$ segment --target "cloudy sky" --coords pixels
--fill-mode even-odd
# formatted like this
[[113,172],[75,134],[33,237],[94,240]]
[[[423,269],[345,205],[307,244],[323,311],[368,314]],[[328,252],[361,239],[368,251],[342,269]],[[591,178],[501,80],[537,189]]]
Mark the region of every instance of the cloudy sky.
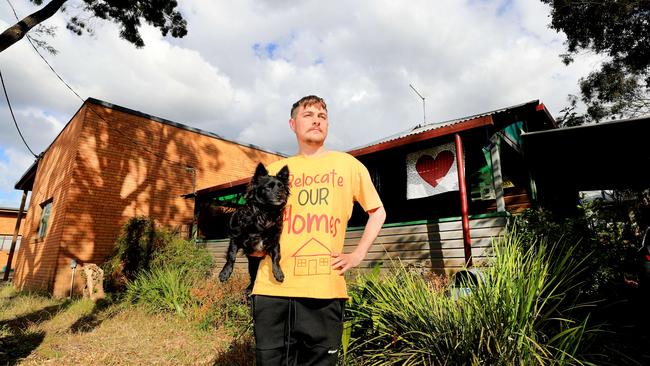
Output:
[[[408,86],[412,83],[426,98],[427,122],[444,121],[538,99],[556,116],[566,104],[566,95],[577,92],[577,80],[599,64],[595,56],[584,56],[568,67],[562,64],[558,55],[564,51],[564,36],[548,28],[550,10],[538,0],[389,0],[329,1],[251,0],[229,1],[179,0],[181,11],[188,23],[188,35],[181,39],[163,38],[158,30],[145,26],[142,31],[146,46],[140,50],[120,39],[115,24],[93,20],[94,34],[79,37],[66,30],[64,16],[60,13],[46,22],[59,30],[49,41],[60,53],[55,56],[44,54],[58,73],[84,98],[91,97],[216,133],[226,138],[289,154],[295,153],[295,142],[287,124],[290,105],[304,94],[318,94],[327,100],[331,124],[328,142],[331,149],[347,150],[422,123],[422,102]],[[16,117],[29,144],[37,154],[45,149],[83,103],[62,84],[24,39],[0,54],[0,66]],[[3,97],[0,103],[0,207],[18,207],[20,194],[12,187],[34,160],[20,140]],[[7,2],[0,2],[0,25],[3,29],[16,22]],[[21,18],[37,9],[27,0],[11,0]]]

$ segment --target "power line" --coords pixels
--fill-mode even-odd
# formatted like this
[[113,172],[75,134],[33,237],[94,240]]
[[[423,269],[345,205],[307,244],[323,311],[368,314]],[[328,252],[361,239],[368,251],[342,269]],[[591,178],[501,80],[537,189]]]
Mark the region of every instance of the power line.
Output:
[[[120,134],[132,143],[135,147],[145,151],[156,157],[169,163],[194,170],[194,167],[188,165],[180,162],[168,159],[145,147],[138,141],[134,140],[119,129],[113,126],[90,105],[88,105],[89,109],[98,117],[106,123],[108,128],[112,129]],[[63,84],[83,102],[86,100],[80,96],[56,71],[42,54],[41,54],[33,43],[29,35],[25,35],[34,50]],[[9,0],[6,0],[13,12],[17,20],[20,21],[15,9]]]
[[[51,65],[38,50],[36,46],[33,43],[30,36],[27,33],[26,37],[32,47],[40,57],[63,84],[69,89],[83,102],[84,100],[69,84],[65,82],[61,76],[57,73]],[[10,1],[11,0],[7,0],[7,2],[11,8],[17,21],[20,21],[20,19],[17,15],[15,9]]]
[[32,150],[29,146],[24,138],[16,120],[10,101],[8,95],[5,85],[1,70],[0,71],[0,81],[1,81],[4,93],[13,121],[18,132],[23,142],[27,148],[34,157],[39,157]]

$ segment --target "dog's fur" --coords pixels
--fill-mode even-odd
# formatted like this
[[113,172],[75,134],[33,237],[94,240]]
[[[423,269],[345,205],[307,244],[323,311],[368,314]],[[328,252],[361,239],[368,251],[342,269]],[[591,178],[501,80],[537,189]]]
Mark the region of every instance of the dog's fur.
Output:
[[287,166],[283,167],[276,176],[269,175],[263,164],[259,162],[245,197],[247,202],[233,214],[230,220],[230,241],[226,256],[226,263],[220,273],[219,278],[222,282],[227,280],[232,273],[238,249],[242,249],[248,257],[249,263],[248,268],[251,280],[248,291],[252,289],[256,277],[258,264],[262,258],[249,256],[250,253],[262,251],[271,256],[272,262],[272,271],[276,280],[280,282],[284,281],[284,275],[279,265],[280,257],[280,250],[279,241],[282,229],[282,213],[289,195],[289,171]]

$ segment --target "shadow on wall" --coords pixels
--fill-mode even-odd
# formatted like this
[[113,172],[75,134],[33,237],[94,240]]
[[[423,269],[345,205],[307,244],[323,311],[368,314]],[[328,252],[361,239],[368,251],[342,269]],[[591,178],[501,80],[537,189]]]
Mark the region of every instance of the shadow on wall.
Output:
[[[72,258],[79,263],[102,263],[111,253],[122,225],[131,217],[139,215],[150,216],[160,225],[168,225],[178,229],[180,225],[192,224],[194,209],[194,201],[180,197],[199,188],[229,181],[231,176],[240,180],[242,170],[249,166],[252,172],[257,161],[265,158],[266,154],[237,145],[126,113],[87,103],[84,114],[76,123],[84,122],[79,132],[78,145],[71,170],[69,187],[64,193],[60,192],[54,198],[53,217],[63,214],[66,219],[54,222],[48,230],[48,245],[40,248],[24,244],[25,249],[42,251],[43,258],[59,258],[55,268],[61,269],[57,274],[54,270],[46,276],[55,282],[54,288],[47,288],[59,296],[69,292],[70,272],[62,269],[68,268]],[[34,280],[41,264],[35,261],[36,253],[30,253],[24,256],[27,262],[21,267],[27,272],[21,275],[28,281]],[[47,165],[63,166],[70,151],[58,155],[57,161],[47,161]],[[76,280],[75,290],[79,291],[84,284]],[[38,180],[45,183],[50,178],[44,175]],[[37,222],[40,212],[34,212],[33,220]],[[53,147],[58,149],[60,144],[54,143]]]

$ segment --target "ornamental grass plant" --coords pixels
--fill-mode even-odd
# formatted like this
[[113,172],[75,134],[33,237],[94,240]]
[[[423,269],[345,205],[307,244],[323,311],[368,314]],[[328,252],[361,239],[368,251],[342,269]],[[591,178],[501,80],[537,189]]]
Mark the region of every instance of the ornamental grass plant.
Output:
[[196,300],[191,296],[192,280],[187,274],[187,270],[182,267],[157,267],[149,271],[141,272],[134,280],[128,283],[125,298],[127,302],[135,303],[143,305],[148,309],[154,312],[172,312],[182,316],[186,315],[189,309],[196,305]]
[[360,276],[350,289],[351,299],[348,304],[343,341],[342,363],[352,365],[510,365],[586,364],[584,352],[588,339],[594,330],[589,328],[587,316],[581,319],[576,295],[580,285],[580,275],[584,267],[584,259],[573,256],[575,246],[564,243],[536,243],[524,246],[520,235],[515,230],[493,242],[494,259],[490,266],[481,269],[484,279],[476,284],[468,283],[456,284],[471,289],[460,297],[450,296],[452,284],[445,288],[432,287],[419,273],[395,261],[389,272],[382,275],[378,271]]

